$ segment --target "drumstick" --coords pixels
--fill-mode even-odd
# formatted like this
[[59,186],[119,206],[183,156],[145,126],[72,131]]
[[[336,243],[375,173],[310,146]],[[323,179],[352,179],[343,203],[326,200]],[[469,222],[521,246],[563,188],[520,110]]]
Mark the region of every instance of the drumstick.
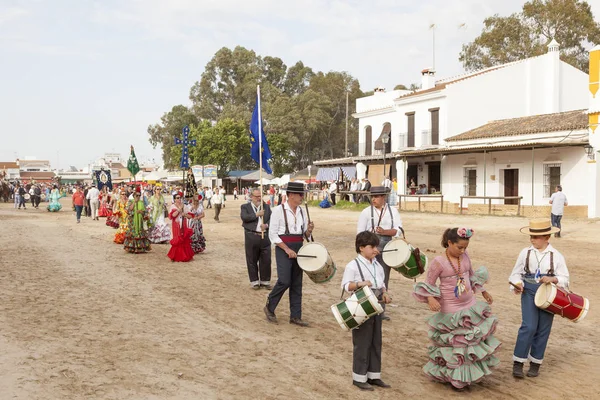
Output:
[[514,287],[514,288],[518,290],[522,290],[523,288],[516,285],[510,281],[509,280],[509,284]]
[[[304,206],[305,204],[306,214],[307,212],[308,223],[310,224],[311,221],[308,207],[306,199],[305,198]],[[311,239],[310,241],[314,242],[314,238],[311,232],[310,240]]]
[[297,254],[297,257],[302,257],[313,258],[317,258],[317,256],[311,255],[303,255]]
[[387,252],[396,251],[399,249],[390,249],[386,250],[382,250],[381,252]]

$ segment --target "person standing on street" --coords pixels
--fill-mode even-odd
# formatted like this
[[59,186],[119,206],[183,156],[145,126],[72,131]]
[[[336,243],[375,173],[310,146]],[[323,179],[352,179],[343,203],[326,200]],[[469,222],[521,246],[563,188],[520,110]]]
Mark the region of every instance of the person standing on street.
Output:
[[251,286],[254,290],[258,290],[261,286],[270,289],[272,288],[270,283],[271,275],[271,243],[269,237],[269,226],[271,214],[271,210],[270,206],[262,201],[262,195],[260,189],[253,189],[251,192],[251,202],[241,205],[241,213],[242,225],[244,229],[246,262]]
[[76,212],[77,222],[78,223],[80,223],[81,216],[82,212],[85,202],[85,196],[81,187],[78,187],[75,193],[73,193],[72,198],[72,202]]
[[99,197],[100,193],[98,189],[96,188],[95,184],[92,184],[90,189],[88,191],[86,198],[89,202],[91,212],[91,216],[93,220],[99,220],[98,216],[99,202]]
[[220,222],[219,217],[223,203],[223,196],[221,192],[218,187],[217,187],[214,192],[212,199],[212,203],[214,207],[215,211],[215,215],[214,217],[215,221]]
[[564,211],[564,207],[568,205],[567,197],[562,191],[562,186],[557,184],[555,191],[552,195],[549,202],[552,206],[551,215],[551,220],[552,226],[559,228],[561,231],[555,232],[555,237],[560,238],[562,230],[561,225],[561,221]]

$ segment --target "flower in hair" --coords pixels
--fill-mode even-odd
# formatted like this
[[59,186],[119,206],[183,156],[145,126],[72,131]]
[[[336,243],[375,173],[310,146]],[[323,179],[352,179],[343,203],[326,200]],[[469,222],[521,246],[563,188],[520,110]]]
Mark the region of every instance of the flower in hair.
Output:
[[469,228],[461,227],[462,228],[457,228],[457,233],[459,237],[463,238],[468,239],[473,235],[474,231],[474,230]]

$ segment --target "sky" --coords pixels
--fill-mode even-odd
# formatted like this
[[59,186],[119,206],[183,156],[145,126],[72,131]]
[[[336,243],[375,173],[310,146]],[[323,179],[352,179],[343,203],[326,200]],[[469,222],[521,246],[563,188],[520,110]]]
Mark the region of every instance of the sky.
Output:
[[[160,122],[162,115],[178,104],[190,105],[189,90],[200,78],[206,64],[220,48],[240,45],[253,50],[259,55],[280,57],[289,67],[300,60],[315,71],[346,71],[359,80],[363,92],[380,85],[389,90],[398,84],[420,83],[420,71],[433,65],[433,32],[429,27],[435,23],[435,66],[437,79],[450,77],[464,72],[458,58],[462,45],[471,41],[481,33],[484,18],[497,14],[504,16],[521,11],[524,1],[512,0],[292,0],[0,0],[0,162],[29,157],[50,160],[52,168],[85,167],[107,152],[119,152],[127,159],[130,144],[135,147],[138,160],[152,159],[161,164],[161,148],[153,149],[148,139],[147,127]],[[597,19],[600,15],[600,0],[588,1]]]

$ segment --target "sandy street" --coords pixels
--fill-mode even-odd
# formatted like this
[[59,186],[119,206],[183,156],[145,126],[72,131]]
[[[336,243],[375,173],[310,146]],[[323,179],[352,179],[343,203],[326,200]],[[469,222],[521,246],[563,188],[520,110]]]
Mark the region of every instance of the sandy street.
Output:
[[42,209],[15,210],[12,204],[0,203],[0,400],[133,399],[335,399],[396,398],[442,399],[468,397],[472,399],[599,399],[600,299],[598,281],[600,222],[563,220],[564,238],[551,241],[565,256],[571,275],[571,290],[590,299],[591,310],[585,320],[577,324],[556,316],[540,377],[516,381],[511,377],[512,352],[520,319],[519,299],[508,290],[507,279],[520,250],[528,245],[528,238],[517,230],[528,222],[520,218],[401,213],[408,240],[431,257],[441,253],[440,238],[444,228],[458,225],[472,227],[476,231],[469,248],[474,266],[487,265],[493,278],[486,286],[495,299],[492,308],[501,321],[496,336],[504,343],[498,354],[502,362],[493,375],[463,394],[454,393],[448,386],[431,382],[420,371],[426,360],[427,338],[425,320],[431,312],[410,297],[412,282],[392,270],[390,290],[395,301],[389,312],[392,321],[384,322],[382,378],[394,388],[366,394],[351,385],[352,334],[341,331],[329,308],[339,300],[343,268],[354,256],[354,238],[358,212],[311,208],[316,240],[325,245],[339,268],[335,277],[328,284],[316,285],[304,276],[303,318],[312,324],[305,329],[289,324],[289,302],[285,295],[277,310],[279,325],[268,324],[262,310],[268,292],[250,290],[246,270],[238,201],[228,200],[217,225],[209,208],[204,224],[208,250],[190,263],[172,263],[166,256],[169,245],[155,245],[150,254],[130,255],[112,241],[115,230],[84,217],[78,226],[69,206],[71,199],[63,199],[63,211],[51,214]]

